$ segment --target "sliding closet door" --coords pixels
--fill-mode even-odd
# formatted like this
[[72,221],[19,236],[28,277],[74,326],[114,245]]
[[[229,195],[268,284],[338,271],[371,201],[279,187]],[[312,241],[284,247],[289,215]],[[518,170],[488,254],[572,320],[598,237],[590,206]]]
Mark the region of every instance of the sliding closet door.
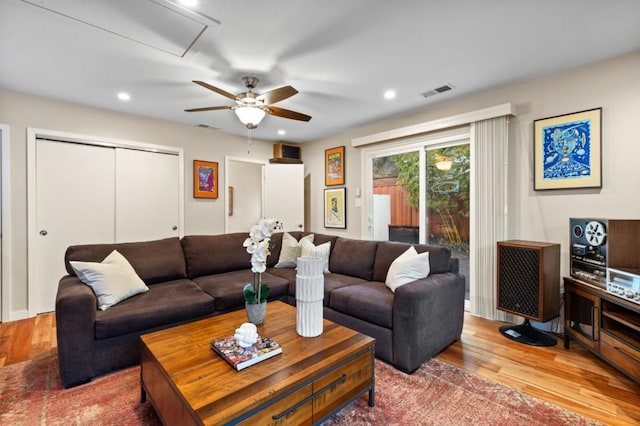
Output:
[[29,276],[30,282],[29,305],[30,313],[40,313],[54,310],[56,293],[59,279],[66,274],[63,261],[66,248],[70,245],[92,243],[107,243],[114,242],[115,183],[114,164],[116,151],[112,148],[51,141],[38,139],[36,143],[36,224],[32,239],[34,246],[29,248]]
[[158,239],[181,235],[179,215],[180,187],[180,176],[179,157],[176,155],[117,148],[116,153],[116,242],[139,241]]

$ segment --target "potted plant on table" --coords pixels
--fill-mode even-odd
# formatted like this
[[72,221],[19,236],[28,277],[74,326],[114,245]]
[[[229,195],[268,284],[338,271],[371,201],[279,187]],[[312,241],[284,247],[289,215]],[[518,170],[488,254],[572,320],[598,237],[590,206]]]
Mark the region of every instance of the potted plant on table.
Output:
[[269,256],[271,247],[271,237],[274,232],[282,228],[281,223],[274,219],[263,219],[258,220],[257,224],[251,226],[249,237],[244,241],[243,245],[251,256],[251,269],[254,274],[253,283],[248,283],[244,286],[243,291],[245,299],[245,304],[248,320],[257,325],[262,324],[266,315],[267,298],[269,293],[269,289],[268,285],[262,283],[262,274],[266,269],[267,256]]

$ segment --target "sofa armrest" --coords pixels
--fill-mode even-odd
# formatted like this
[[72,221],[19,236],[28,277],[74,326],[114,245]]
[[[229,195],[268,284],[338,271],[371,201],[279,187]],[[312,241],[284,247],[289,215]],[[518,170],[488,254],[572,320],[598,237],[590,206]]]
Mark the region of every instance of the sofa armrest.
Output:
[[65,276],[60,280],[56,300],[56,325],[58,356],[60,375],[65,387],[74,386],[89,381],[93,375],[93,353],[95,334],[95,325],[97,305],[97,300],[92,289],[83,283],[75,276]]
[[425,279],[419,280],[396,289],[393,304],[393,363],[400,369],[406,372],[413,372],[424,362],[434,356],[460,337],[464,318],[465,283],[463,275],[450,272],[431,275]]

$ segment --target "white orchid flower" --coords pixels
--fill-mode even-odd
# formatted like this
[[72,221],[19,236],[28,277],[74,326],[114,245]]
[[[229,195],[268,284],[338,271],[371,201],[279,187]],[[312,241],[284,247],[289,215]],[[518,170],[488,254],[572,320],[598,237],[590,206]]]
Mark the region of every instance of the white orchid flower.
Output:
[[[251,270],[255,273],[261,273],[265,272],[266,268],[267,259],[270,254],[271,235],[278,229],[282,229],[282,224],[278,221],[274,219],[261,218],[256,224],[251,226],[248,238],[243,242],[243,247],[246,247],[246,251],[251,255]],[[261,290],[256,289],[257,293]]]

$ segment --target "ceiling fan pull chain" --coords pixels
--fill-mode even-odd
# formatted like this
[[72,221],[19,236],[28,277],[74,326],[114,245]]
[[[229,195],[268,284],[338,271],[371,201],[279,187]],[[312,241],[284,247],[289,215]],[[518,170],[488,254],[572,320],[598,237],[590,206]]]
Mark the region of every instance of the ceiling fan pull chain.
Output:
[[252,141],[252,129],[250,128],[248,128],[248,139],[247,154],[250,154],[251,145]]

